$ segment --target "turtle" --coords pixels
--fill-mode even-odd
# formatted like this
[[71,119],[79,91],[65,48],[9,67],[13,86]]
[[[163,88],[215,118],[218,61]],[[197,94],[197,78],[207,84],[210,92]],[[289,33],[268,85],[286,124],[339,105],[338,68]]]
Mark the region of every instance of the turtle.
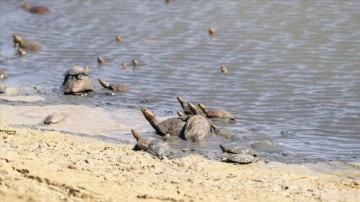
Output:
[[0,79],[4,79],[7,78],[7,72],[5,70],[1,69],[0,70]]
[[63,82],[61,88],[64,94],[68,94],[83,95],[88,92],[93,90],[95,86],[94,85],[89,77],[87,76],[89,71],[88,67],[84,67],[76,66],[71,68],[67,71],[64,74],[65,77]]
[[137,60],[135,59],[132,59],[132,63],[134,67],[135,67],[141,63]]
[[229,130],[224,127],[220,127],[215,125],[211,123],[211,126],[212,132],[219,136],[226,138],[230,138],[233,137],[233,136]]
[[227,146],[220,144],[220,147],[223,152],[224,153],[220,156],[227,162],[230,162],[242,164],[246,164],[251,163],[255,161],[257,155],[252,152],[254,151],[250,148],[245,146]]
[[116,35],[115,38],[116,41],[119,42],[123,41],[124,37],[123,39],[123,36],[120,35]]
[[160,157],[169,156],[170,154],[170,150],[169,145],[165,142],[159,139],[150,139],[142,138],[140,134],[136,131],[133,129],[131,129],[131,132],[133,136],[136,140],[137,142],[133,149],[133,150],[138,151],[145,151],[155,156]]
[[235,122],[235,116],[229,111],[225,109],[208,109],[204,104],[200,103],[199,102],[198,106],[206,116],[208,118],[219,118],[229,120],[231,122]]
[[37,14],[47,14],[51,13],[51,10],[48,8],[44,6],[39,5],[37,6],[32,6],[32,8],[28,2],[25,2],[22,7],[26,10],[30,12],[30,13]]
[[255,161],[256,159],[257,158],[253,155],[247,154],[233,154],[227,153],[222,155],[222,159],[226,162],[236,163],[241,164],[249,164]]
[[62,121],[66,118],[67,114],[65,113],[56,112],[54,113],[53,113],[47,116],[44,121],[44,124],[54,124],[58,123]]
[[206,117],[200,114],[199,113],[196,107],[196,106],[191,103],[188,104],[188,105],[193,115],[189,115],[186,121],[186,122],[183,135],[185,140],[189,140],[193,142],[196,142],[201,140],[211,134],[211,128],[210,124],[206,118]]
[[[16,34],[15,35],[14,33],[13,38],[14,47],[18,47],[24,50],[25,51],[37,51],[41,49],[42,47],[42,45],[36,42],[31,40],[23,39],[23,38]],[[18,51],[19,53],[19,50]]]
[[98,79],[98,80],[102,87],[103,87],[110,90],[115,91],[130,91],[130,88],[128,86],[120,84],[109,84],[103,80],[102,79]]
[[216,30],[214,27],[210,26],[208,30],[209,34],[212,35],[216,34],[217,31]]
[[[184,100],[179,96],[176,97],[180,105],[184,111],[184,113],[188,115],[193,113],[188,105],[186,105]],[[203,114],[201,110],[199,109],[197,109],[197,113],[202,114]]]
[[223,65],[221,65],[220,70],[220,71],[224,73],[228,73],[229,70],[227,66]]
[[144,107],[141,107],[141,111],[144,116],[150,124],[160,136],[170,135],[171,136],[178,136],[180,137],[183,131],[183,129],[186,123],[183,117],[172,117],[165,120],[160,123],[159,124],[154,113],[148,109]]

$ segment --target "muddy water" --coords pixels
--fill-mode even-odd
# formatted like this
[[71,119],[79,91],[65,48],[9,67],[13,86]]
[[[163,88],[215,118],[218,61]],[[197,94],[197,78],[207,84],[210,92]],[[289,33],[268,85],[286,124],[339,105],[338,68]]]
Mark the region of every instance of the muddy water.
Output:
[[[264,156],[287,161],[304,161],[327,160],[359,161],[360,149],[360,5],[359,1],[221,1],[174,1],[168,4],[163,1],[36,1],[33,3],[46,5],[54,11],[46,16],[33,15],[23,10],[20,3],[9,0],[1,0],[0,5],[0,41],[0,68],[8,70],[9,78],[5,81],[7,85],[21,87],[20,94],[38,95],[47,99],[35,105],[76,104],[102,108],[104,113],[112,114],[119,109],[139,110],[140,106],[145,106],[154,111],[159,117],[174,116],[180,107],[176,101],[177,94],[194,103],[201,102],[210,107],[227,108],[237,115],[237,124],[217,123],[230,129],[235,138],[228,140],[213,136],[201,144],[194,145],[171,139],[173,144],[196,150],[201,153],[218,152],[218,143],[235,142],[246,145],[253,145]],[[63,96],[59,91],[64,72],[73,65],[88,65],[91,69],[91,76],[95,83],[99,77],[109,82],[125,84],[131,87],[133,91],[120,93],[110,96],[97,84],[95,92],[86,97]],[[45,47],[40,51],[16,59],[11,37],[15,33],[40,42]],[[122,139],[118,132],[109,130],[105,123],[103,131],[98,134]],[[97,65],[97,56],[112,59],[103,65]],[[216,36],[209,36],[207,29],[213,25],[217,30]],[[222,64],[229,66],[229,73],[224,74],[219,71]],[[134,68],[130,65],[133,58],[140,60],[140,65]],[[154,136],[153,131],[148,124],[145,136]],[[121,42],[115,42],[116,34],[121,34],[125,39]],[[128,68],[120,68],[120,62],[128,62]],[[14,105],[25,105],[15,101]]]

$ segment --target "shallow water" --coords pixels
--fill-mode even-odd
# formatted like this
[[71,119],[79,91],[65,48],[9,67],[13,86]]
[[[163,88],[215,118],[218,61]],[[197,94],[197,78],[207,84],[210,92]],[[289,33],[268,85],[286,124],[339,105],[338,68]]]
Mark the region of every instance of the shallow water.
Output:
[[[210,107],[230,109],[237,117],[237,124],[223,124],[236,136],[235,140],[227,140],[213,136],[201,144],[194,145],[173,140],[172,144],[197,150],[201,153],[218,152],[218,142],[228,143],[232,141],[245,145],[273,143],[269,146],[260,145],[258,150],[262,155],[288,161],[307,161],[328,160],[359,161],[360,148],[360,2],[356,0],[350,1],[210,1],[174,1],[168,4],[162,1],[35,1],[52,8],[53,14],[41,16],[28,13],[21,8],[21,4],[8,0],[1,0],[0,5],[0,41],[0,68],[8,71],[9,78],[5,81],[7,85],[24,87],[23,94],[39,94],[47,99],[41,104],[84,104],[103,108],[110,113],[117,108],[139,109],[142,105],[152,110],[160,117],[175,116],[180,107],[176,100],[177,95],[195,103],[201,102]],[[63,79],[63,73],[72,65],[88,65],[91,69],[91,76],[94,82],[99,78],[114,83],[121,83],[131,87],[132,91],[108,96],[98,83],[95,92],[86,97],[66,96],[59,94],[59,88]],[[11,37],[15,33],[41,43],[45,47],[40,51],[16,59]],[[97,65],[97,56],[113,59],[102,65]],[[213,25],[218,31],[215,36],[209,36],[207,29]],[[223,63],[231,70],[226,74],[219,72]],[[141,62],[136,68],[130,65],[133,57]],[[114,37],[118,34],[124,35],[124,41],[116,42]],[[116,132],[112,133],[103,128],[107,135],[118,138]],[[127,68],[120,68],[120,62],[130,63]],[[26,92],[27,87],[36,87],[38,91]],[[152,136],[154,131],[149,127],[149,132],[145,134]]]

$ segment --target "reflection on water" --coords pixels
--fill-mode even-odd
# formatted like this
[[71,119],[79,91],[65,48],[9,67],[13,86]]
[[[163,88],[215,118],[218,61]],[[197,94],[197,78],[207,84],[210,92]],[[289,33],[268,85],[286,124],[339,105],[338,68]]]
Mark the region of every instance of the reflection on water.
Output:
[[[2,0],[0,4],[1,49],[0,64],[9,74],[6,84],[16,86],[36,86],[47,99],[47,103],[87,104],[105,108],[110,111],[115,108],[139,108],[144,105],[160,116],[174,115],[180,107],[176,101],[177,94],[194,103],[201,102],[209,106],[230,109],[238,118],[237,123],[227,126],[237,138],[239,143],[248,145],[269,139],[276,144],[274,151],[280,151],[280,159],[289,156],[304,160],[324,159],[358,161],[360,150],[360,28],[360,2],[355,0],[345,1],[225,1],[174,1],[168,4],[162,1],[36,1],[51,8],[55,12],[45,16],[33,15],[22,10],[20,5],[9,0]],[[131,86],[133,91],[107,96],[99,84],[94,93],[88,97],[70,97],[59,94],[63,73],[73,65],[89,65],[94,83],[98,78]],[[14,55],[11,39],[13,33],[38,41],[45,46],[39,53],[30,53],[23,58],[11,59]],[[140,60],[140,66],[121,68],[120,63],[126,62],[130,65],[133,58]],[[229,140],[210,140],[205,149],[215,150],[219,141]],[[113,60],[99,66],[96,60],[99,56]],[[217,34],[210,37],[207,31],[210,26],[217,28]],[[229,67],[229,74],[221,73],[219,67],[223,64]],[[123,42],[116,42],[114,37],[120,33],[124,38]]]

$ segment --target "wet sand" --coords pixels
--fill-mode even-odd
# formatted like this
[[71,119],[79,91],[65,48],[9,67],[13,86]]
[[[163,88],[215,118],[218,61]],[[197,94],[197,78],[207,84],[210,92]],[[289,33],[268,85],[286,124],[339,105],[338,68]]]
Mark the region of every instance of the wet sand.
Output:
[[[276,162],[267,162],[259,161],[253,164],[243,165],[208,160],[199,155],[190,155],[180,159],[158,159],[145,152],[133,152],[131,144],[117,144],[101,141],[89,136],[83,137],[65,132],[60,132],[61,124],[51,126],[54,131],[44,131],[40,122],[47,114],[49,106],[15,106],[7,105],[2,102],[0,108],[0,198],[4,201],[155,201],[357,201],[360,197],[360,163],[353,163],[331,162],[315,164],[287,164]],[[126,131],[131,127],[139,128],[146,127],[136,122],[127,122],[127,120],[141,115],[135,113],[117,115],[120,121],[113,129]],[[71,105],[60,105],[56,109],[68,109],[73,112],[77,109],[83,111],[95,111],[100,109],[89,110],[87,106]],[[100,123],[107,117],[100,117]],[[94,126],[93,131],[102,124]]]

